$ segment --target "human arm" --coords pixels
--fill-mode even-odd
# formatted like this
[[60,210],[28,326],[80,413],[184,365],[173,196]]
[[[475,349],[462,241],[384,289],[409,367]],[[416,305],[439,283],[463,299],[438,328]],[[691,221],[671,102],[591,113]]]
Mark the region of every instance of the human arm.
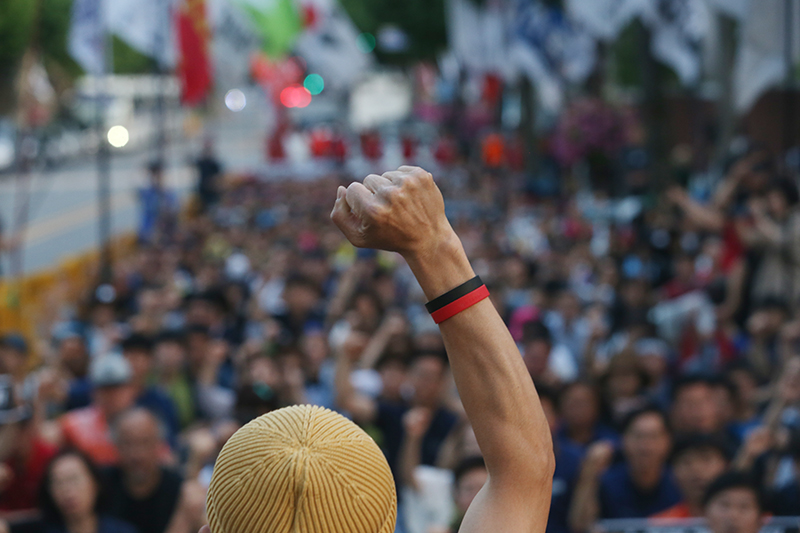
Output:
[[[489,480],[478,495],[466,515],[461,527],[461,533],[492,531],[537,532],[545,530],[549,508],[554,461],[551,435],[535,389],[512,337],[488,298],[440,324],[440,329],[450,360],[455,381],[487,465]],[[430,174],[418,168],[403,167],[382,176],[370,175],[363,182],[339,189],[332,219],[354,245],[398,252],[405,258],[428,299],[433,299],[473,278],[474,274],[460,241],[445,217],[443,199]]]
[[334,382],[335,390],[335,403],[341,409],[347,412],[359,423],[368,423],[373,421],[377,415],[378,411],[377,403],[372,399],[356,391],[351,382],[351,375],[357,362],[360,358],[367,343],[366,335],[359,332],[351,332],[337,353]]
[[667,198],[682,211],[685,216],[694,224],[705,230],[716,232],[720,232],[723,228],[725,221],[724,215],[717,207],[703,205],[691,198],[685,189],[676,186],[667,191]]
[[594,444],[589,448],[583,462],[570,507],[568,517],[568,522],[571,530],[578,532],[588,531],[601,515],[599,493],[601,476],[607,469],[613,459],[614,449],[612,443],[600,441]]
[[432,414],[430,410],[425,408],[416,408],[410,410],[404,415],[403,422],[405,431],[400,453],[400,480],[401,485],[408,487],[415,491],[420,490],[415,475],[415,470],[421,463],[421,451],[423,438],[430,425],[432,418]]

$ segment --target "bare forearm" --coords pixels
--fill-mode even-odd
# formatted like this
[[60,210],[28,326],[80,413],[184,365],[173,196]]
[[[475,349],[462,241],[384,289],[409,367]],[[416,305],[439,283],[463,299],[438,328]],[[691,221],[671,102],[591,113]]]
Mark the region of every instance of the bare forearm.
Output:
[[[452,371],[469,420],[472,424],[491,475],[521,474],[540,479],[551,478],[553,461],[551,435],[534,387],[511,335],[490,301],[486,299],[442,323],[440,328],[451,363]],[[475,276],[458,238],[454,233],[425,256],[406,258],[428,299],[433,299]]]
[[422,443],[420,439],[406,437],[401,448],[400,461],[400,480],[402,484],[416,491],[418,488],[414,474],[417,467],[421,462],[421,449]]
[[569,526],[571,530],[577,533],[581,533],[589,530],[599,517],[599,508],[598,491],[599,487],[598,478],[596,474],[583,471],[579,479],[569,511],[568,520]]

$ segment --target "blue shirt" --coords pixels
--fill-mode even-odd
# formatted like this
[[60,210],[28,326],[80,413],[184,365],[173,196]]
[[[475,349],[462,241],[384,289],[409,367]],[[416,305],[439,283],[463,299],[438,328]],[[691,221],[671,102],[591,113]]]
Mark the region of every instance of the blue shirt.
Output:
[[583,453],[581,449],[568,443],[556,442],[555,447],[556,464],[553,481],[551,505],[546,533],[571,533],[568,524],[568,514],[574,489],[579,475]]
[[601,518],[608,519],[631,518],[645,518],[665,510],[681,502],[682,498],[671,472],[665,467],[659,482],[653,489],[645,491],[635,486],[631,478],[629,467],[624,462],[611,467],[600,479],[599,495],[601,512]]

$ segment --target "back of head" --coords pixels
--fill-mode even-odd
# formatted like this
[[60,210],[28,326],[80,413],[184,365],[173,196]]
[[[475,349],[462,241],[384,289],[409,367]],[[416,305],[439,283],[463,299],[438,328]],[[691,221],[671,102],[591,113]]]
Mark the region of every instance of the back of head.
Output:
[[384,456],[373,440],[360,428],[344,417],[321,407],[304,405],[284,408],[255,419],[236,432],[223,448],[216,463],[207,498],[208,519],[212,533],[308,533],[319,532],[342,533],[389,533],[394,531],[396,516],[396,498],[394,480]]

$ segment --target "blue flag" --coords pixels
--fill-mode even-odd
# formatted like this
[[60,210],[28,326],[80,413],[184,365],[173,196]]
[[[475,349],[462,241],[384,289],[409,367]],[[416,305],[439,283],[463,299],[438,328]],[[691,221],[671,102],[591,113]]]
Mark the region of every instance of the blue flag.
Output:
[[68,40],[68,49],[71,56],[83,69],[86,73],[96,75],[102,74],[106,71],[105,58],[105,23],[103,15],[103,0],[74,0],[72,8],[72,17]]

